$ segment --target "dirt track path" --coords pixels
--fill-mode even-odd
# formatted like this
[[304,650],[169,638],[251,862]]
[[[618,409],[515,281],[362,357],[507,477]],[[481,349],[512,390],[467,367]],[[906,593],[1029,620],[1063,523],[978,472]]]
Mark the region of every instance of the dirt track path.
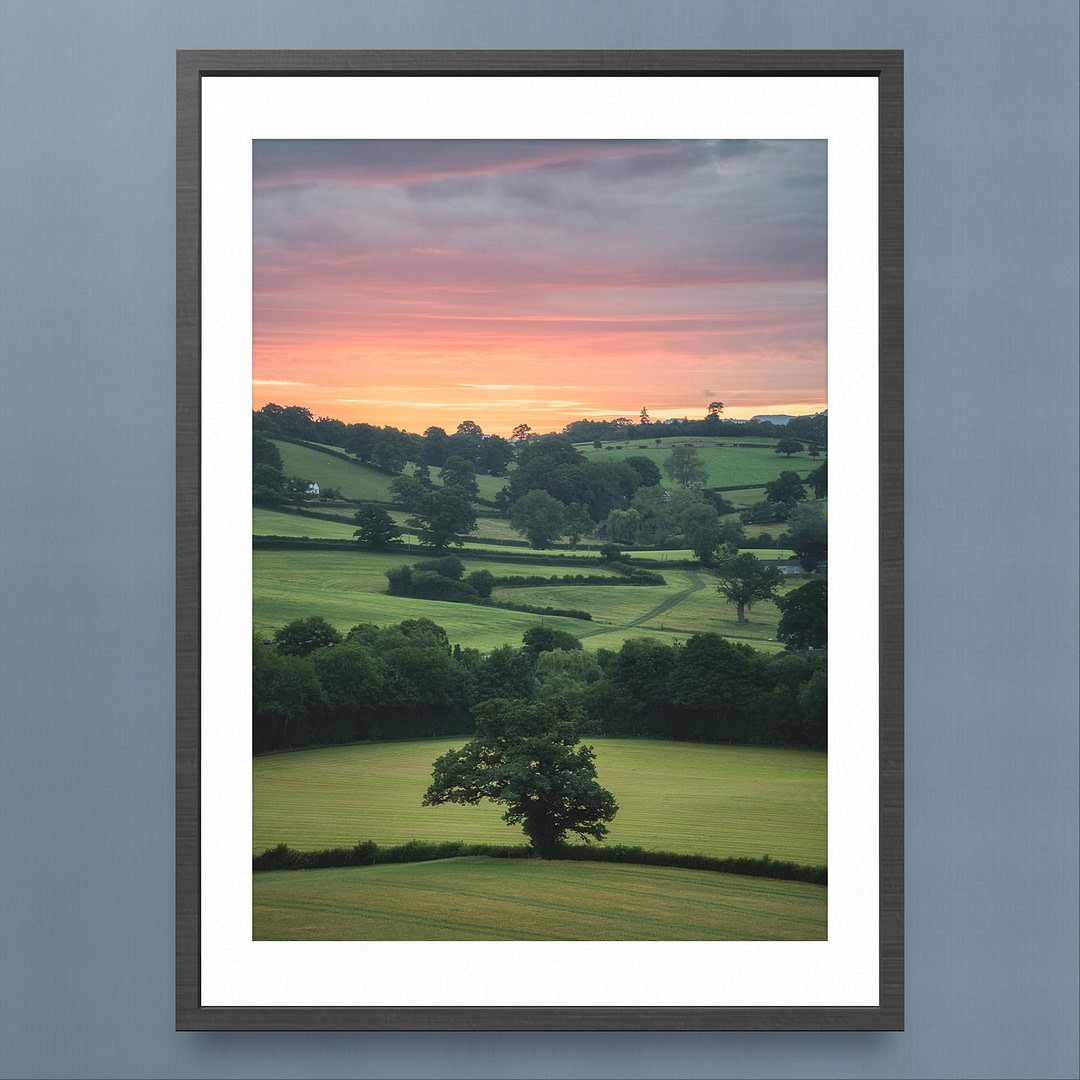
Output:
[[599,626],[578,636],[583,638],[599,634],[637,627],[669,611],[674,608],[690,595],[705,588],[707,583],[697,570],[686,571],[693,582],[690,586],[669,597],[652,609],[632,620],[621,624]]

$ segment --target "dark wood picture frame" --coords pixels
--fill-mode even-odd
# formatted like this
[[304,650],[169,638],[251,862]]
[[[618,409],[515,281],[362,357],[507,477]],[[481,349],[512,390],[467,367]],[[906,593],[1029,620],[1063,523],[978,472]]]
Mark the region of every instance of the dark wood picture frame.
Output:
[[[176,1028],[187,1030],[903,1030],[903,66],[902,51],[285,51],[182,51],[177,53],[177,429],[176,634],[177,710],[176,733]],[[880,544],[879,783],[879,1003],[878,1007],[486,1008],[203,1007],[200,994],[200,245],[201,85],[204,78],[435,75],[497,75],[547,76],[686,75],[731,76],[869,76],[878,79],[879,161],[879,540]]]

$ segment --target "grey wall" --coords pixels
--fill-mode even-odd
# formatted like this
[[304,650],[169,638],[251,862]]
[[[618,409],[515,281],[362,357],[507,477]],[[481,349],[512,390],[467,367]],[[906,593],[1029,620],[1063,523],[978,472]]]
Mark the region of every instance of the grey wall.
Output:
[[[0,604],[0,830],[0,1067],[6,1077],[1073,1077],[1077,1075],[1077,818],[1076,604],[1077,356],[1077,5],[1064,3],[624,2],[373,2],[6,0],[0,7]],[[907,68],[907,799],[907,1032],[903,1034],[483,1034],[179,1035],[172,1032],[173,58],[175,48],[425,48],[905,48]]]

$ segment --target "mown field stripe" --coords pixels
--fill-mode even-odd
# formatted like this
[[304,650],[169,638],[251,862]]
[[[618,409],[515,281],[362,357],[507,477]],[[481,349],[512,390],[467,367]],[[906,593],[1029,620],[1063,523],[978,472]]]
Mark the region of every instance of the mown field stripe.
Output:
[[466,858],[437,863],[256,875],[253,935],[258,939],[659,940],[823,940],[827,930],[827,890],[820,886],[742,878],[696,871],[576,863]]

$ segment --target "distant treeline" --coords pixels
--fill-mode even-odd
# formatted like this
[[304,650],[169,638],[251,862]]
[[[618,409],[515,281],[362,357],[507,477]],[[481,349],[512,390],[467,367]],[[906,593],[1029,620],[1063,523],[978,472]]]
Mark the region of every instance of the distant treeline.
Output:
[[[482,471],[501,476],[511,458],[498,444],[509,442],[499,436],[485,436],[477,424],[465,419],[452,435],[438,427],[429,427],[421,436],[393,428],[360,423],[351,424],[329,417],[316,417],[304,406],[281,406],[272,402],[253,414],[255,428],[269,438],[282,438],[339,447],[374,465],[391,464],[402,452],[406,459],[440,467],[453,455],[467,458]],[[726,421],[717,414],[709,414],[702,418],[650,423],[641,418],[620,417],[609,420],[582,419],[569,424],[558,433],[576,442],[623,442],[675,437],[697,437],[738,439],[787,437],[824,447],[828,440],[828,413],[794,417],[781,427],[767,421]],[[514,430],[516,441],[540,435],[524,423]],[[495,439],[495,451],[480,452],[480,443]]]
[[491,698],[549,701],[559,696],[580,712],[587,734],[634,735],[750,745],[778,745],[824,748],[827,741],[827,673],[824,653],[773,657],[715,634],[699,634],[671,646],[647,637],[628,641],[618,650],[584,651],[580,641],[569,633],[538,624],[524,634],[521,647],[503,645],[486,653],[450,644],[445,629],[424,618],[383,627],[362,623],[343,635],[319,616],[291,622],[266,641],[257,635],[253,647],[253,749],[257,751],[374,739],[402,739],[472,731],[472,707]]

